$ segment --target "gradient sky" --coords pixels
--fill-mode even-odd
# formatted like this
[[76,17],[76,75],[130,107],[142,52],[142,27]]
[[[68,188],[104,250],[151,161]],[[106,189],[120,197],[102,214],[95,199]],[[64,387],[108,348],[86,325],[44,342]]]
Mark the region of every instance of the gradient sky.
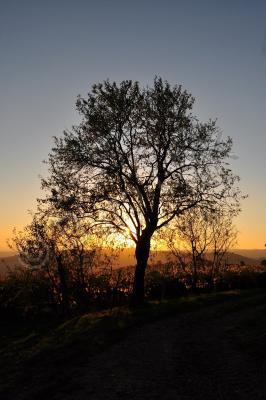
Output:
[[108,78],[119,81],[126,79],[138,80],[144,85],[152,83],[154,76],[158,75],[172,83],[180,83],[196,97],[195,111],[201,120],[216,118],[225,136],[230,135],[234,141],[234,153],[231,161],[233,170],[241,176],[241,189],[250,196],[243,203],[243,211],[236,223],[240,232],[238,248],[262,248],[266,240],[266,190],[265,177],[266,131],[266,1],[185,1],[171,0],[113,1],[23,0],[0,0],[0,189],[0,250],[6,249],[6,238],[11,235],[13,226],[21,227],[30,220],[27,210],[35,208],[35,198],[41,195],[39,174],[45,174],[45,168],[41,161],[46,158],[53,142],[52,138],[79,121],[79,117],[75,109],[75,102],[78,94],[86,95],[92,84]]

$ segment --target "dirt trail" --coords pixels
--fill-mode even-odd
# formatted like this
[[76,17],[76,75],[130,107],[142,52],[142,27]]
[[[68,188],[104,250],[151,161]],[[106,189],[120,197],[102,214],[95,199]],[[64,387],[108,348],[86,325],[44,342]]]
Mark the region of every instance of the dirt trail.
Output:
[[[107,351],[90,360],[82,376],[77,377],[75,391],[57,395],[53,398],[71,400],[132,399],[195,400],[199,399],[228,400],[253,400],[266,399],[266,383],[265,342],[254,342],[254,321],[261,322],[266,310],[264,305],[220,315],[220,306],[214,306],[163,320],[136,329],[122,342],[115,345]],[[253,348],[241,346],[241,338],[252,344]]]

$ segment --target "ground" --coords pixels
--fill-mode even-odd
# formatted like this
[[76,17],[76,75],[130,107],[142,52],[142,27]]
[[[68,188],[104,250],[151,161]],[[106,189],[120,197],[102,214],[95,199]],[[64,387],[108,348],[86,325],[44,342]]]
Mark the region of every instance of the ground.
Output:
[[[201,302],[183,312],[179,309],[150,323],[138,323],[119,338],[100,350],[87,352],[79,346],[79,358],[75,357],[76,353],[73,349],[73,358],[68,354],[59,360],[53,352],[41,352],[34,362],[26,362],[24,373],[16,371],[14,380],[0,392],[0,398],[4,400],[25,400],[44,399],[63,400],[139,399],[187,400],[194,399],[257,400],[266,398],[266,294],[259,292],[242,295],[234,295],[216,300]],[[72,343],[73,348],[78,344]],[[43,362],[44,368],[40,367]]]

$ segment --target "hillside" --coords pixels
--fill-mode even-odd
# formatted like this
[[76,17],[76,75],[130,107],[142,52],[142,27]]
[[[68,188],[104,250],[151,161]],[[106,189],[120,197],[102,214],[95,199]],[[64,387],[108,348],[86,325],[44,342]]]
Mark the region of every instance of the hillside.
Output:
[[0,333],[0,371],[1,375],[0,394],[1,399],[10,400],[48,399],[55,400],[105,400],[130,399],[134,400],[163,399],[208,400],[218,399],[235,400],[266,399],[265,329],[266,295],[260,291],[234,292],[188,298],[157,304],[151,304],[145,309],[134,311],[125,308],[73,318],[57,326],[47,328],[29,327],[3,326]]
[[228,254],[227,252],[226,258],[227,264],[239,264],[244,263],[245,265],[254,266],[259,266],[260,264],[260,260],[244,256],[242,254],[238,254],[233,252],[229,252]]

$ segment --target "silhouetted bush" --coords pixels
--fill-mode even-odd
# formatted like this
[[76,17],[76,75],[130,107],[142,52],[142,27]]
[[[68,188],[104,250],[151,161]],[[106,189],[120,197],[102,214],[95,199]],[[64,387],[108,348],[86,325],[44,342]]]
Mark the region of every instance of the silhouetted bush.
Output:
[[257,274],[257,286],[260,288],[266,288],[266,271],[264,271],[262,272]]
[[0,284],[0,316],[8,317],[16,317],[20,316],[27,317],[31,317],[41,313],[53,312],[56,305],[49,280],[42,271],[33,271],[29,269],[19,268],[14,271],[8,273],[7,277]]
[[166,298],[172,298],[183,295],[187,293],[187,289],[184,278],[178,269],[172,263],[168,263],[164,265],[159,264],[149,268],[146,274],[145,283],[145,290],[146,298],[152,300],[160,300]]

